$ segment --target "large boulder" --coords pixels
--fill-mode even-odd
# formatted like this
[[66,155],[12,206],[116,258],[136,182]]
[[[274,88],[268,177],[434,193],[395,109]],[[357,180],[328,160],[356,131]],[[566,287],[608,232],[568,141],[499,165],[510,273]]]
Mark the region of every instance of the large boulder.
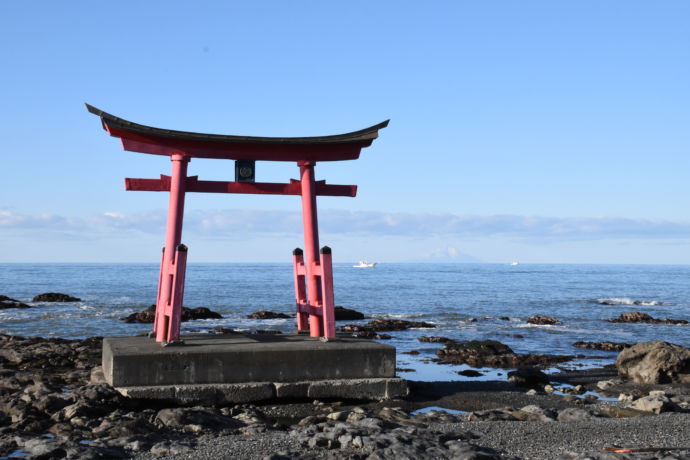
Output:
[[508,373],[508,381],[518,386],[525,386],[529,387],[538,386],[542,386],[549,383],[549,376],[535,367],[524,367]]
[[436,336],[421,336],[417,339],[421,342],[434,343],[446,343],[453,342],[453,339],[447,338],[448,337]]
[[187,321],[203,319],[222,319],[222,315],[205,307],[189,308],[183,307],[182,316],[181,321]]
[[[205,307],[199,307],[192,309],[186,307],[182,307],[182,314],[181,321],[183,322],[201,319],[222,319],[222,315]],[[126,323],[154,323],[156,306],[151,305],[146,310],[128,315],[129,316],[120,319]]]
[[268,319],[284,319],[292,317],[283,313],[268,311],[257,311],[247,316],[248,319],[259,319],[263,320]]
[[690,383],[690,349],[679,345],[657,340],[648,342],[641,342],[623,350],[617,357],[616,366],[621,377],[639,383],[649,383],[654,384],[678,382],[683,383]]
[[155,312],[156,306],[151,304],[146,310],[139,312],[133,313],[127,316],[120,319],[127,323],[153,323],[155,318]]
[[650,395],[637,399],[626,407],[645,412],[650,412],[658,414],[675,410],[675,404],[672,403],[669,398],[663,395]]
[[627,348],[633,345],[626,343],[606,341],[598,342],[591,342],[580,341],[573,343],[573,347],[588,349],[613,352],[619,352],[626,348]]
[[516,368],[532,366],[539,367],[549,367],[558,363],[571,360],[574,356],[566,355],[524,354],[518,354],[505,344],[494,340],[474,340],[465,342],[447,342],[444,347],[436,352],[440,364],[467,364],[473,367]]
[[352,332],[352,337],[357,338],[367,339],[386,340],[393,338],[391,335],[377,332],[372,330],[364,330]]
[[528,318],[527,322],[531,324],[540,325],[551,325],[559,323],[557,319],[553,317],[544,315],[533,315]]
[[641,312],[630,312],[621,314],[619,317],[608,320],[609,322],[618,323],[636,323],[659,324],[668,324],[679,325],[688,324],[688,320],[667,318],[665,319],[653,318],[648,314]]
[[33,298],[33,302],[77,302],[82,300],[79,298],[73,297],[69,295],[61,293],[49,292],[50,293],[45,293],[37,295]]
[[19,301],[15,299],[2,295],[0,295],[0,309],[17,308],[30,308],[30,306]]
[[346,308],[341,306],[334,306],[334,312],[336,321],[351,320],[358,320],[366,318],[364,314],[355,310]]
[[377,319],[362,325],[349,324],[341,327],[341,331],[348,332],[372,331],[376,332],[385,331],[397,331],[406,330],[412,328],[434,328],[437,326],[431,323],[416,321],[411,321],[395,319]]

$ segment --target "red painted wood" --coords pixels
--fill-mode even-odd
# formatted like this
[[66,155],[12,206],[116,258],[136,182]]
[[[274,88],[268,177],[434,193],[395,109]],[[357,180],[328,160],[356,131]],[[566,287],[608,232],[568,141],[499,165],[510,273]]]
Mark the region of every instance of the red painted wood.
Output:
[[[161,293],[163,285],[163,278],[165,270],[165,247],[163,247],[161,256],[161,260],[160,264],[159,273],[158,287],[156,301],[157,311],[160,304],[161,300]],[[157,330],[158,316],[158,310],[154,315],[153,332],[155,336]]]
[[296,268],[297,272],[297,274],[302,276],[306,276],[306,268],[303,263],[302,261]]
[[[301,195],[300,181],[292,179],[289,184],[279,183],[249,183],[225,181],[200,181],[196,175],[186,178],[186,192],[215,193],[250,194],[297,195]],[[162,174],[159,179],[125,178],[125,189],[129,191],[170,191],[171,177]],[[357,192],[357,185],[336,185],[328,184],[324,181],[316,181],[315,185],[316,195],[325,196],[340,196],[355,197]]]
[[169,312],[169,326],[167,331],[167,342],[179,341],[180,335],[182,308],[184,293],[187,253],[187,248],[180,244],[176,249],[175,254],[175,258],[173,270],[174,274],[173,279],[172,299]]
[[378,131],[388,126],[388,120],[361,130],[336,135],[307,137],[265,137],[210,134],[164,129],[139,124],[115,116],[87,104],[87,110],[100,117],[102,126],[112,136],[120,138],[126,150],[162,155],[184,154],[192,157],[246,160],[289,161],[327,161],[350,160],[358,158],[361,149],[370,145],[378,136]]
[[308,304],[298,304],[297,307],[297,311],[302,313],[304,314],[320,316],[322,315],[322,308],[320,307],[314,307]]
[[[309,305],[318,308],[321,304],[321,297],[319,277],[315,269],[319,264],[319,241],[314,172],[314,162],[302,161],[298,163],[300,170],[300,177],[305,251],[304,257],[307,274],[306,279]],[[309,321],[310,337],[319,337],[323,335],[321,316],[314,314],[309,314]]]
[[185,189],[189,158],[181,155],[173,155],[171,159],[172,163],[172,176],[170,184],[170,192],[166,233],[164,270],[162,276],[161,294],[156,309],[156,327],[156,342],[170,342],[169,336],[171,316],[165,313],[171,307],[181,309],[181,300],[175,303],[174,288],[174,280],[181,275],[175,271],[176,248],[181,242],[184,207]]
[[300,309],[301,306],[307,303],[307,298],[305,280],[306,271],[304,266],[302,254],[293,254],[294,281],[295,289],[296,311],[297,327],[298,331],[304,331],[308,330],[308,311],[304,312]]
[[111,136],[121,138],[124,150],[136,152],[170,156],[176,154],[185,154],[191,157],[200,158],[256,160],[263,161],[331,161],[354,160],[359,158],[361,149],[370,146],[374,139],[353,143],[313,144],[287,144],[235,143],[204,141],[194,141],[182,139],[172,139],[154,136],[146,136],[111,127],[107,129]]
[[333,277],[332,268],[332,255],[329,249],[327,254],[324,250],[320,255],[320,264],[322,272],[320,278],[321,282],[323,334],[326,338],[332,338],[336,336],[335,322],[334,305]]

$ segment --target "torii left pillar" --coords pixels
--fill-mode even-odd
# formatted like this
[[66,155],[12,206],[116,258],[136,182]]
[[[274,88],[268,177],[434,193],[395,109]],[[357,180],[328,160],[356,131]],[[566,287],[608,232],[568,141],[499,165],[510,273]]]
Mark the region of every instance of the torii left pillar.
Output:
[[172,168],[165,246],[162,254],[159,283],[153,332],[156,333],[156,342],[171,343],[179,341],[179,335],[181,319],[187,254],[187,247],[181,243],[187,173],[187,168],[190,158],[181,154],[171,154]]
[[297,312],[297,325],[299,330],[309,330],[311,337],[335,338],[334,296],[333,287],[331,249],[326,246],[319,251],[318,223],[316,201],[316,186],[314,169],[315,161],[299,161],[300,173],[300,190],[301,194],[305,249],[304,254],[298,249],[293,252],[293,258],[295,277],[295,288]]

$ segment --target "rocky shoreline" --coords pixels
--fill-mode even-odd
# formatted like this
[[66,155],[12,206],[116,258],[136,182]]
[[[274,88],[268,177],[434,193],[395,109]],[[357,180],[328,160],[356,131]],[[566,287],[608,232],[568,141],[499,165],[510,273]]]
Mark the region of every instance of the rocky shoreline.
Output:
[[[636,383],[620,379],[613,368],[548,375],[548,384],[522,386],[506,381],[472,382],[411,382],[412,394],[404,399],[375,402],[349,401],[296,401],[250,405],[182,407],[125,398],[108,385],[90,380],[100,361],[101,338],[77,340],[28,338],[0,334],[0,458],[190,458],[305,459],[328,458],[373,459],[393,458],[528,459],[690,458],[690,383]],[[603,447],[664,448],[652,452],[615,453],[603,451]]]

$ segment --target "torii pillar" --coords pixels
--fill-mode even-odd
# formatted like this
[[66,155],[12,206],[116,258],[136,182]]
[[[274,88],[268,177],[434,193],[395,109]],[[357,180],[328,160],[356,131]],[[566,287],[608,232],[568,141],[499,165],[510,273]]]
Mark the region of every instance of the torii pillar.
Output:
[[[172,165],[171,177],[162,175],[159,179],[125,179],[125,189],[140,191],[170,191],[165,246],[162,254],[153,334],[158,342],[167,344],[179,341],[187,252],[187,247],[181,243],[185,196],[187,192],[299,195],[302,201],[305,250],[297,249],[293,252],[294,278],[298,331],[308,331],[311,337],[335,338],[334,304],[331,249],[326,246],[319,249],[318,223],[316,201],[318,195],[355,197],[357,188],[353,185],[331,185],[315,179],[315,164],[320,161],[357,160],[362,148],[367,147],[378,137],[378,130],[387,127],[388,121],[358,131],[331,136],[282,138],[218,135],[161,129],[134,123],[109,114],[87,104],[87,110],[101,118],[102,125],[111,136],[120,138],[125,150],[171,157]],[[236,161],[236,181],[201,181],[195,176],[187,177],[187,166],[191,158],[231,159]],[[293,161],[299,166],[300,179],[284,183],[254,183],[254,161]]]

